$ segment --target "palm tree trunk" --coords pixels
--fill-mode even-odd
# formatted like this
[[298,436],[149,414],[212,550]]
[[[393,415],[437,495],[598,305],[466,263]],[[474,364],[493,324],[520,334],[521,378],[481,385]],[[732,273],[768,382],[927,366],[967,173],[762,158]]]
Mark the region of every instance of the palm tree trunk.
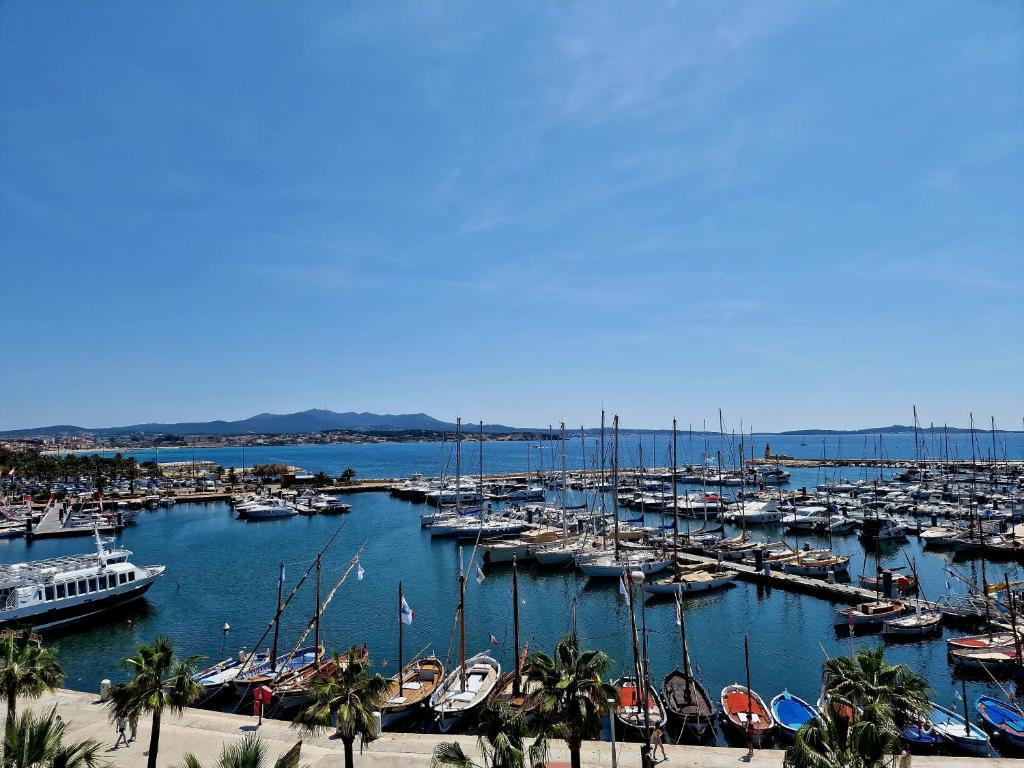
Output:
[[353,739],[343,739],[344,748],[345,768],[353,768],[354,759],[353,752]]
[[149,749],[147,768],[156,768],[156,764],[159,744],[160,733],[161,709],[153,709],[152,725]]
[[12,723],[16,716],[17,687],[13,685],[9,685],[6,692],[7,704],[7,722]]
[[566,740],[570,753],[570,762],[571,768],[581,768],[581,742],[576,739]]

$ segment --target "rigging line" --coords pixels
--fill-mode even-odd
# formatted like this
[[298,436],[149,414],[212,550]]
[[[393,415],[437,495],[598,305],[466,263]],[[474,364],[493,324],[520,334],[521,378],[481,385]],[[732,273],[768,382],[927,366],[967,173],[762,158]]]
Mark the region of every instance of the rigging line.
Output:
[[[300,637],[290,654],[289,658],[293,658],[296,652],[315,625],[317,618],[322,615],[338,590],[344,582],[351,571],[358,563],[360,555],[368,544],[364,541],[350,561],[348,566],[340,579],[336,584],[318,610],[316,616],[310,619],[305,630]],[[276,684],[288,670],[283,666],[281,670],[275,678],[272,685]],[[316,649],[314,653],[319,654],[319,649]]]
[[[317,558],[322,556],[346,526],[349,520],[344,520],[320,550],[317,557],[296,584],[286,600],[282,605],[280,611],[276,611],[274,620],[270,622],[260,638],[253,647],[253,651],[241,663],[239,669],[239,675],[247,668],[257,654],[259,646],[266,638],[275,623],[280,622],[280,617],[297,593],[308,576],[315,568]],[[226,681],[218,687],[217,694],[227,685],[234,681]],[[251,682],[245,688],[251,687]],[[270,660],[272,664],[277,660]]]

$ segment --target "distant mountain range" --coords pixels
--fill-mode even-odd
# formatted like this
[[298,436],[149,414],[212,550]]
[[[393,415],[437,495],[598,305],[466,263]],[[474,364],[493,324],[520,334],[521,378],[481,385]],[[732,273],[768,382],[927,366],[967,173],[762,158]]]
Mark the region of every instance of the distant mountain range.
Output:
[[[456,427],[455,423],[441,421],[424,413],[404,414],[384,414],[348,412],[340,413],[322,409],[312,409],[290,414],[262,413],[243,420],[169,423],[148,423],[117,427],[89,428],[72,425],[57,425],[35,428],[0,431],[0,437],[75,437],[86,436],[107,437],[127,435],[149,435],[164,434],[187,435],[303,434],[336,430],[378,432],[394,432],[415,431],[438,432],[453,431]],[[806,429],[762,434],[801,435],[880,434],[908,433],[913,431],[913,427],[904,425],[848,430]],[[484,424],[487,433],[543,432],[547,430],[533,428],[518,428],[495,424]],[[463,421],[463,427],[466,432],[473,432],[477,427],[472,421]],[[922,432],[943,432],[943,427],[921,428]],[[949,433],[964,433],[968,429],[949,427]],[[632,432],[666,432],[669,430],[628,430]],[[588,433],[597,431],[591,427]]]
[[[322,409],[312,409],[290,414],[262,413],[243,420],[169,423],[147,423],[116,427],[88,428],[72,425],[57,425],[0,432],[0,437],[17,437],[36,436],[59,437],[134,435],[148,434],[207,435],[282,434],[314,433],[335,430],[366,431],[400,431],[419,430],[435,432],[455,430],[456,424],[441,421],[423,413],[407,414],[382,414],[349,412],[339,413]],[[508,426],[484,424],[484,430],[490,433],[509,433],[519,431]],[[474,429],[475,425],[464,422],[464,427],[468,432]]]

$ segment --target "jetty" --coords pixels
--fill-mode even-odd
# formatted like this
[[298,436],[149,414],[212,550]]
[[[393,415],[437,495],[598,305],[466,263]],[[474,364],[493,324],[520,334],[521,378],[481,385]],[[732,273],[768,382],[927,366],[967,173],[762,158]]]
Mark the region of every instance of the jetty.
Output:
[[[92,536],[94,531],[94,525],[65,525],[68,518],[61,518],[61,507],[53,503],[36,524],[26,524],[26,537],[30,539],[61,538],[79,536]],[[117,532],[123,528],[123,524],[113,523],[95,525],[100,534]]]
[[[161,726],[157,768],[166,768],[179,763],[185,753],[194,753],[201,765],[214,766],[223,746],[256,732],[266,744],[269,765],[301,741],[300,765],[312,768],[336,768],[343,763],[343,743],[329,734],[311,737],[293,728],[289,722],[267,719],[258,727],[256,717],[189,708],[180,717],[165,713]],[[43,713],[54,707],[67,725],[67,740],[96,739],[107,745],[100,756],[116,768],[142,768],[146,766],[151,718],[141,717],[136,742],[112,750],[116,735],[107,710],[97,695],[61,689],[36,700],[19,699],[20,708]],[[355,752],[356,768],[428,768],[434,747],[440,742],[458,742],[470,758],[483,765],[475,736],[430,735],[387,732]],[[674,768],[734,768],[738,765],[782,768],[784,751],[775,749],[757,750],[751,762],[744,761],[745,749],[705,746],[667,745],[668,765]],[[932,756],[913,756],[913,768],[1008,768],[1021,765],[1020,761],[1003,758],[976,758]],[[583,743],[581,764],[590,768],[613,768],[612,743],[593,741]],[[620,743],[616,745],[618,767],[640,768],[640,743]],[[570,756],[563,742],[553,740],[547,765],[551,768],[567,768]]]
[[[822,579],[786,573],[780,570],[769,569],[761,570],[742,562],[723,560],[721,565],[738,572],[738,578],[744,581],[809,595],[840,603],[855,605],[862,602],[875,600],[878,596],[875,591],[846,583],[832,582]],[[716,558],[680,552],[676,555],[679,561],[688,564],[699,564],[714,568],[721,562]],[[925,609],[939,607],[931,601],[921,600],[920,605]]]

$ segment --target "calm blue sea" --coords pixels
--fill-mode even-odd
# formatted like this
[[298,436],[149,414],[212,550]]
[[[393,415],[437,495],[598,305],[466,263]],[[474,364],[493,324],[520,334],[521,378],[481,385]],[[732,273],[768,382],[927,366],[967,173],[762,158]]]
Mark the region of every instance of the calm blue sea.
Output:
[[[157,459],[162,462],[211,460],[225,467],[250,467],[256,464],[281,463],[336,475],[349,466],[362,478],[400,477],[415,472],[435,475],[454,471],[453,443],[425,442],[421,443],[347,444],[304,446],[253,446],[244,448],[204,448],[148,449],[129,453],[141,461]],[[797,436],[757,435],[743,437],[743,454],[762,457],[767,443],[774,453],[803,458],[886,459],[923,457],[971,460],[971,440],[968,434],[921,436],[916,454],[914,434]],[[483,449],[484,472],[511,472],[561,466],[559,442],[485,441]],[[697,436],[681,430],[679,437],[679,463],[700,463],[705,453],[715,459],[720,451],[724,465],[736,465],[740,446],[740,436]],[[659,435],[620,434],[620,460],[622,466],[651,465],[666,466],[670,464],[670,436]],[[600,439],[590,435],[583,441],[578,434],[567,433],[566,460],[569,469],[598,466]],[[995,456],[1024,459],[1024,433],[995,433]],[[974,455],[981,459],[993,455],[993,439],[989,433],[979,432],[975,435]],[[475,444],[463,444],[463,472],[476,473],[479,465],[479,452]],[[610,429],[606,438],[606,464],[610,464],[611,436]]]
[[[54,640],[71,688],[94,691],[102,678],[122,679],[120,661],[140,643],[161,632],[170,636],[182,654],[201,654],[212,661],[255,646],[273,613],[279,561],[286,563],[286,587],[292,588],[319,548],[341,524],[345,527],[326,557],[325,592],[360,546],[364,579],[350,575],[327,612],[323,626],[328,647],[367,643],[382,673],[394,672],[396,653],[396,590],[400,579],[417,618],[406,634],[406,656],[427,648],[451,660],[457,652],[452,635],[460,551],[451,540],[432,539],[419,528],[418,516],[426,508],[379,493],[350,495],[352,514],[249,523],[237,519],[226,504],[186,504],[146,512],[119,539],[134,552],[134,562],[167,564],[167,572],[142,603]],[[733,588],[686,602],[687,625],[694,661],[712,691],[743,678],[743,636],[750,636],[753,687],[768,697],[786,688],[812,701],[817,696],[821,660],[850,651],[850,639],[833,631],[830,602],[738,582]],[[523,566],[521,580],[522,638],[534,649],[549,649],[569,627],[572,602],[578,605],[578,626],[585,644],[605,649],[615,661],[616,673],[630,669],[628,615],[615,583],[589,582],[576,571],[543,571]],[[506,666],[514,659],[509,568],[486,565],[484,582],[468,581],[468,651],[492,650]],[[890,647],[889,659],[908,664],[928,678],[937,701],[953,705],[959,684],[950,673],[942,640]],[[977,561],[955,562],[950,554],[925,553],[913,539],[905,548],[882,556],[887,565],[906,565],[907,557],[916,561],[927,598],[946,592],[949,565],[969,581],[981,578]],[[659,680],[680,660],[680,649],[672,602],[647,602],[652,670]],[[0,541],[0,561],[13,562],[87,550],[89,541]],[[312,614],[314,597],[310,583],[283,617],[282,646],[294,642]],[[855,537],[836,539],[835,549],[854,554],[851,576],[873,568],[873,553],[866,553]],[[1016,565],[988,565],[988,580],[1023,575]],[[999,692],[996,686],[971,682],[968,695]],[[878,637],[861,637],[856,646],[876,646]]]

